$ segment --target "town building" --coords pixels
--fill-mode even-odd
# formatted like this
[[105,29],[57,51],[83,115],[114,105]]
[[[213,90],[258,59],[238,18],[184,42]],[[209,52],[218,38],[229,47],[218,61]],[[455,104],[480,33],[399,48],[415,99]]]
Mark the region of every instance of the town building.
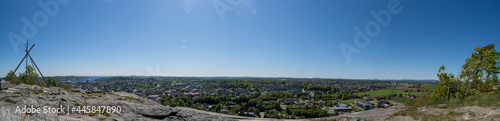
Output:
[[297,103],[298,101],[298,99],[296,98],[287,98],[286,100],[285,98],[285,103],[288,104]]
[[347,104],[341,103],[338,105],[340,106],[334,107],[334,110],[340,112],[338,111],[343,112],[349,112],[353,110],[354,109],[350,106],[347,106]]
[[385,100],[378,100],[380,103],[382,107],[386,108],[391,106],[393,105],[389,102]]
[[155,100],[160,99],[160,96],[158,95],[150,95],[146,97],[148,98],[146,99]]
[[371,104],[366,101],[355,101],[355,103],[354,101],[355,105],[365,110],[368,110],[373,108]]

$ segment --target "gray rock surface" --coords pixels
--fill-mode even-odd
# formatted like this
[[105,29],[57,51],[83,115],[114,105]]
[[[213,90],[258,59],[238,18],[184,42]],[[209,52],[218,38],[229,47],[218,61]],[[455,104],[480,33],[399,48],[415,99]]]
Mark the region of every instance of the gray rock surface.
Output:
[[[130,93],[118,92],[107,93],[87,91],[76,89],[72,89],[69,91],[59,88],[43,88],[43,94],[38,86],[27,85],[21,84],[0,92],[0,120],[4,121],[17,121],[21,120],[30,121],[34,120],[59,121],[98,121],[102,120],[111,121],[200,121],[223,121],[246,120],[274,120],[276,119],[253,118],[223,114],[206,111],[183,107],[175,107],[165,106]],[[297,121],[311,121],[336,120],[355,121],[359,120],[363,121],[380,120],[397,120],[410,121],[414,119],[407,116],[402,116],[390,117],[395,113],[407,108],[405,107],[392,106],[394,107],[382,108],[359,112],[348,113],[337,116],[308,119],[298,119]],[[25,106],[29,106],[33,105],[34,108],[43,108],[43,106],[57,107],[61,106],[66,107],[89,106],[113,106],[122,108],[120,113],[109,113],[109,115],[71,112],[66,114],[46,113],[21,113],[15,112],[16,107],[21,107]],[[473,120],[494,119],[500,116],[500,109],[472,106],[474,107],[465,107],[451,110],[429,107],[423,107],[416,110],[420,113],[432,115],[446,114],[450,111],[461,112],[465,114],[455,120]]]
[[[114,121],[147,121],[158,120],[181,121],[197,121],[226,121],[244,119],[251,119],[253,118],[214,113],[205,111],[182,107],[175,107],[165,106],[149,100],[140,97],[134,94],[126,93],[123,92],[113,93],[88,92],[75,89],[68,91],[57,87],[43,88],[43,94],[41,88],[35,85],[30,85],[20,84],[6,90],[2,90],[0,93],[0,120],[4,121],[17,121],[21,120],[32,121],[37,121],[41,120],[50,121],[97,121],[101,120]],[[40,108],[43,112],[44,106],[53,107],[58,107],[62,106],[62,108],[84,106],[113,106],[122,108],[120,113],[108,113],[109,115],[72,112],[68,109],[65,109],[65,114],[51,113],[24,113],[16,112],[16,108],[18,107],[22,109],[25,105],[27,107]]]

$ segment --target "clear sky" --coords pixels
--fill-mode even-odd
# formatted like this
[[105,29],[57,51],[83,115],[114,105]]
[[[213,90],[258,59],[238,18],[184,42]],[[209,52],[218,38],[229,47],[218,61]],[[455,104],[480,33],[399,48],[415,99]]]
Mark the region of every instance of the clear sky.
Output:
[[[32,0],[10,0],[0,3],[0,77],[6,75],[9,70],[14,70],[24,55],[24,40],[28,39],[37,45],[32,50],[31,55],[45,76],[63,75],[92,76],[143,75],[166,76],[229,76],[338,78],[361,79],[435,79],[440,65],[445,65],[448,72],[457,74],[474,47],[500,42],[500,1],[494,0],[475,1],[471,0],[399,0],[399,5],[388,0],[244,0],[234,2],[223,0],[150,0],[146,1],[118,0],[75,0],[69,1],[39,0],[48,3],[49,7]],[[378,25],[379,33],[372,32],[369,43],[355,44],[357,33],[353,28],[358,27],[365,32],[365,25],[372,25],[369,31],[378,30],[373,26]],[[398,9],[399,13],[389,13],[392,17],[388,23],[385,15],[381,17],[382,21],[386,21],[385,26],[369,13],[373,10],[376,14],[389,9]],[[352,53],[347,60],[341,48],[342,43],[358,49],[360,53]],[[24,71],[23,65],[17,73]]]

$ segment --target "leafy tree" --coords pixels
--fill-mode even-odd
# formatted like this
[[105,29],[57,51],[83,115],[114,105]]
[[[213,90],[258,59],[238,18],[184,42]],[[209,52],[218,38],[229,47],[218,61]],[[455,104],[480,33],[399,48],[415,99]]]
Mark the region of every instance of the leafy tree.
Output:
[[383,104],[381,103],[383,102],[378,101],[375,105],[376,108],[381,108]]
[[58,86],[64,89],[71,89],[71,84],[69,83],[64,84],[66,83],[61,83],[59,84],[58,85]]
[[[6,76],[6,81],[9,81],[11,85],[15,85],[19,84],[19,81],[16,74],[11,70],[10,71]],[[10,78],[8,77],[13,76]]]
[[217,105],[215,110],[216,112],[220,112],[220,111],[222,107],[222,105],[218,104],[220,105]]
[[21,81],[19,82],[24,83],[29,85],[33,85],[37,82],[35,81],[38,80],[39,76],[35,71],[33,67],[30,65],[27,66],[27,71],[24,73],[20,73],[19,76]]
[[39,81],[38,80],[39,86],[43,87],[47,87],[48,85],[46,81]]
[[279,111],[283,110],[282,109],[279,103],[275,102],[277,103],[274,103],[274,109],[277,109]]
[[464,80],[464,84],[465,88],[464,92],[463,92],[465,96],[469,95],[473,91],[481,91],[483,92],[491,90],[494,84],[498,84],[499,63],[500,53],[496,52],[494,48],[496,44],[490,44],[484,47],[476,47],[470,57],[466,58],[466,63],[461,67],[463,68],[459,77]]
[[408,105],[414,105],[416,101],[415,99],[410,98],[406,98],[405,101]]
[[434,97],[432,98],[439,99],[444,95],[446,98],[446,100],[449,100],[451,95],[452,97],[458,89],[456,88],[458,88],[459,80],[455,78],[453,74],[445,73],[444,71],[446,66],[442,65],[439,70],[438,74],[437,75],[439,78],[439,85],[437,91],[434,93],[440,93],[438,94],[434,94]]
[[51,87],[58,87],[58,84],[56,79],[49,77],[47,77],[48,82],[48,86]]
[[259,100],[255,98],[253,99],[251,99],[250,102],[249,100],[247,104],[249,107],[253,107],[256,106],[259,101],[262,101],[260,100]]
[[470,57],[466,58],[466,63],[462,67],[462,71],[456,79],[454,75],[444,72],[445,68],[444,66],[441,66],[437,75],[439,78],[438,87],[431,92],[433,93],[429,93],[428,85],[422,86],[422,87],[426,92],[426,96],[434,100],[440,100],[444,98],[447,100],[450,100],[450,98],[459,98],[464,99],[468,96],[480,94],[482,92],[486,92],[490,91],[499,84],[498,79],[500,59],[500,53],[496,52],[494,48],[495,44],[490,44],[484,47],[476,47]]
[[345,93],[342,93],[342,100],[346,100],[348,97],[349,96]]
[[179,106],[185,106],[185,102],[182,100],[179,101]]
[[290,108],[287,106],[285,110],[286,113],[288,114],[292,114]]

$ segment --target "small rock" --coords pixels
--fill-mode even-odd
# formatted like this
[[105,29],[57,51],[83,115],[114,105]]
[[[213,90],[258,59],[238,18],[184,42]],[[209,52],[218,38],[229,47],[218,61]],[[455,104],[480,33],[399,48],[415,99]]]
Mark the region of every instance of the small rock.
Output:
[[13,103],[17,102],[13,100],[14,99],[8,98],[4,101],[6,102]]
[[440,108],[444,108],[448,105],[446,104],[438,104],[438,107]]
[[101,114],[97,114],[97,116],[99,119],[101,118],[105,118],[107,117]]
[[118,117],[114,118],[111,120],[116,121],[125,121],[121,118]]
[[494,115],[498,115],[498,112],[496,110],[492,110],[487,114],[491,116]]

